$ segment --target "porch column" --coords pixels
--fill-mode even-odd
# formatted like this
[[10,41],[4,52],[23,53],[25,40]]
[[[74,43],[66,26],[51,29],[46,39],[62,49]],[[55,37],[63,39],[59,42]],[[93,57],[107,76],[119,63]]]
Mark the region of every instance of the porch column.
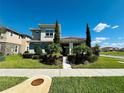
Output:
[[69,43],[69,55],[73,54],[72,53],[73,45],[73,43]]

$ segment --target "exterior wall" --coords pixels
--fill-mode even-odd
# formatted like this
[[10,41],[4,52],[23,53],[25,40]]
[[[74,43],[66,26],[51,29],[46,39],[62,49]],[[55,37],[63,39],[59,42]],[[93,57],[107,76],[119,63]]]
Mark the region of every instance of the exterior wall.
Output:
[[[18,44],[21,44],[21,36],[10,32],[6,32],[6,38],[7,36],[6,41],[6,42]],[[12,37],[11,35],[12,33]]]
[[45,41],[49,42],[47,41],[53,41],[55,32],[53,32],[53,36],[52,37],[48,37],[46,36],[46,32],[44,31],[42,32],[41,33],[41,37],[40,41],[42,41],[47,42]]
[[[52,42],[54,38],[55,30],[55,24],[41,24],[39,28],[33,29],[31,29],[32,33],[32,40],[38,40],[42,42]],[[60,33],[61,31],[61,26],[59,23]],[[46,35],[46,33],[50,33],[48,34],[52,33],[52,35]],[[60,36],[61,38],[61,35]]]
[[5,34],[1,34],[0,38],[0,42],[5,42],[6,40],[6,32]]
[[9,43],[2,42],[1,44],[0,42],[1,48],[1,50],[0,50],[3,54],[8,55],[13,54],[17,54],[21,52],[19,52],[20,46],[20,45]]
[[29,46],[30,42],[29,43],[30,39],[31,38],[26,37],[22,39],[21,48],[20,49],[20,53],[23,54],[24,52],[29,50]]
[[5,51],[5,43],[1,42],[0,43],[0,53],[1,51],[4,55]]
[[32,31],[33,40],[40,40],[41,35],[41,31]]
[[22,37],[20,33],[20,35],[18,34],[12,33],[14,32],[7,31],[7,32],[1,35],[0,38],[0,52],[4,53],[5,55],[10,54],[18,54],[19,53],[23,54],[24,52],[28,50],[29,46],[29,42],[27,42],[31,39],[30,38],[26,36]]
[[31,42],[29,46],[29,52],[31,53],[35,53],[34,50],[35,45],[39,45],[41,48],[43,53],[46,53],[46,51],[45,51],[47,46],[51,43],[49,42]]

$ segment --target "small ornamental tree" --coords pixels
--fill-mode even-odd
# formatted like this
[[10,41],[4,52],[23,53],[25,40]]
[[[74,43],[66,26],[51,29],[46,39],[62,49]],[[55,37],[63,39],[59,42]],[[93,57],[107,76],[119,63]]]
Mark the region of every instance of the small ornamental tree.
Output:
[[52,64],[56,65],[60,65],[61,67],[62,63],[62,54],[61,56],[62,49],[60,45],[61,44],[51,43],[53,44],[49,44],[47,48],[47,56],[46,54],[42,61],[46,63],[47,64],[54,65]]
[[91,48],[91,39],[90,30],[88,24],[86,26],[86,45]]
[[41,55],[42,54],[42,50],[40,46],[41,45],[36,44],[34,47],[34,52],[35,50],[36,55]]
[[84,44],[74,47],[73,51],[74,53],[75,55],[76,53],[76,57],[75,64],[80,64],[85,62],[86,60],[89,61],[92,56],[92,52],[91,48],[90,48]]
[[47,51],[49,55],[56,56],[61,56],[62,49],[60,45],[61,44],[57,44],[53,43],[49,45],[48,44],[48,49],[47,50],[49,51]]
[[100,50],[99,46],[100,47],[97,43],[93,48],[93,54],[96,54],[94,55],[99,56]]
[[60,43],[60,31],[58,21],[56,21],[55,28],[55,32],[54,39],[54,43]]

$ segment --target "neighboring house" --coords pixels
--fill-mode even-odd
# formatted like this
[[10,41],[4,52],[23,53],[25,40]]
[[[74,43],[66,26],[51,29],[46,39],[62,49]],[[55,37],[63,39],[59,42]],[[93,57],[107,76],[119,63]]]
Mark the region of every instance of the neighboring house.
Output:
[[4,27],[1,26],[0,29],[4,28],[6,32],[1,34],[0,37],[0,52],[1,52],[6,55],[15,54],[22,54],[26,51],[28,50],[29,46],[29,42],[28,41],[32,38],[30,36],[22,34],[19,33],[14,31],[14,30]]
[[101,48],[102,53],[103,52],[114,51],[119,51],[119,48],[115,47],[105,47]]
[[[48,44],[53,42],[55,31],[55,24],[40,24],[38,28],[33,28],[31,29],[32,33],[32,40],[30,42],[30,52],[34,52],[34,48],[35,44],[39,44],[43,50],[44,52],[45,50],[45,49]],[[68,37],[64,38],[61,38],[61,41],[60,39],[60,43],[62,46],[63,50],[63,54],[71,54],[72,52],[73,46],[80,45],[78,44],[84,43],[85,39],[76,37]],[[61,25],[59,23],[60,32],[61,33]],[[61,35],[60,33],[60,37],[61,37]]]
[[124,48],[121,48],[120,51],[124,52]]

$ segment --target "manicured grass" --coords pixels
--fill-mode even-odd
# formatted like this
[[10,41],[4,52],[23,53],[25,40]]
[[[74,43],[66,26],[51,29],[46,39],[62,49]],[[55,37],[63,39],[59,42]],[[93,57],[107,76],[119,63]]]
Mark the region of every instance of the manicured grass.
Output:
[[[124,78],[123,76],[121,77],[61,77],[53,78],[52,84],[50,90],[50,92],[48,93],[124,93]],[[2,91],[15,85],[25,80],[26,79],[28,78],[24,77],[0,77],[0,91]]]
[[124,63],[124,60],[123,59],[119,59],[106,57],[99,57],[97,61],[96,62],[85,65],[84,64],[76,65],[72,65],[72,68],[124,68],[124,64],[117,62],[119,61],[123,61]]
[[12,55],[10,56],[6,56],[5,61],[0,62],[0,68],[50,68],[50,69],[54,68],[52,69],[57,68],[61,68],[61,67],[53,65],[48,65],[41,63],[37,60],[29,59],[23,59],[21,55]]
[[22,82],[28,78],[25,77],[0,77],[0,91],[2,91],[16,85]]
[[124,56],[124,52],[101,52],[100,54],[110,55],[117,56]]
[[124,93],[124,77],[67,77],[63,78],[61,77],[59,78],[53,78],[53,80],[51,88],[49,93]]

